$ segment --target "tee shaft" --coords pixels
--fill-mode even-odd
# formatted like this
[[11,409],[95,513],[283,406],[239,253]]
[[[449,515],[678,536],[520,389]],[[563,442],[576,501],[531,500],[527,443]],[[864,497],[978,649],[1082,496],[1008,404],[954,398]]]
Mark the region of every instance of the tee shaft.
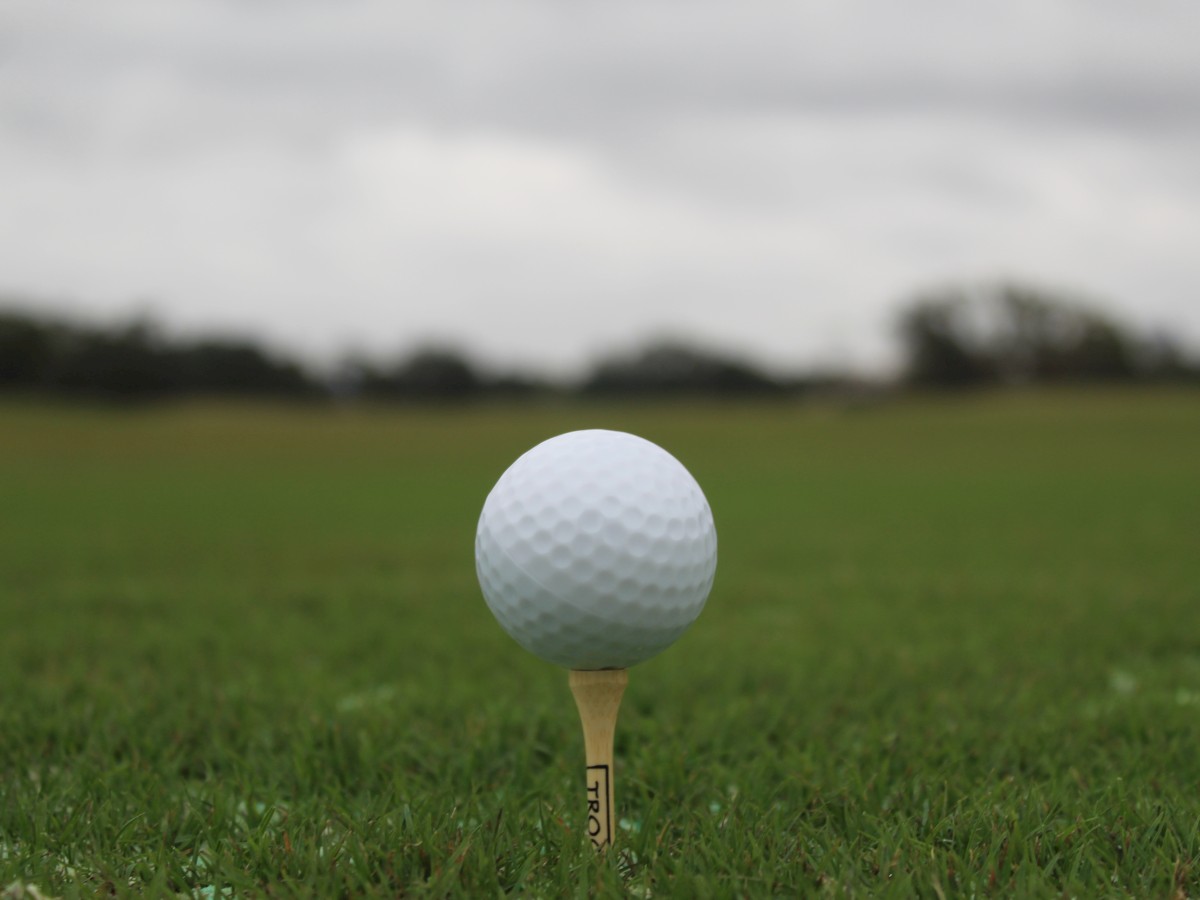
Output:
[[570,670],[569,683],[579,712],[584,734],[587,769],[587,831],[595,847],[601,850],[611,845],[615,820],[613,742],[616,722],[620,704],[628,679],[627,669],[610,669],[606,670]]

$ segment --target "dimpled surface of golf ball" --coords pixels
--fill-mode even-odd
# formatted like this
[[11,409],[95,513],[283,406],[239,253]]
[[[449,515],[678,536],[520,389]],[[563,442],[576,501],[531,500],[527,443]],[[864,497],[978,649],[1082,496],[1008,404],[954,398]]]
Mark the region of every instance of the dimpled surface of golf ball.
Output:
[[545,660],[572,669],[625,668],[650,658],[674,642],[700,614],[715,575],[717,539],[711,511],[699,485],[679,461],[657,445],[628,433],[588,429],[559,435],[527,451],[503,474],[485,501],[476,536],[476,568],[486,603],[505,630],[526,649]]

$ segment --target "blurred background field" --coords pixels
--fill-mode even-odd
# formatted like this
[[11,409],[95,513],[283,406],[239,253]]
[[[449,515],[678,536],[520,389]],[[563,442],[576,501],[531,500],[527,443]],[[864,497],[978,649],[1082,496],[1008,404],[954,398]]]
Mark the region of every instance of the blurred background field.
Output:
[[[1195,892],[1200,871],[1200,595],[1200,398],[1192,391],[1071,390],[905,398],[870,406],[815,403],[469,406],[450,409],[191,404],[114,409],[10,402],[0,409],[0,878],[67,895],[111,892],[477,895],[509,890],[657,895],[1051,892],[1150,895]],[[473,527],[485,494],[510,460],[539,439],[580,426],[628,429],[665,445],[691,469],[710,496],[721,540],[717,583],[705,613],[676,647],[633,671],[617,739],[621,848],[605,862],[594,861],[580,833],[581,738],[563,673],[529,656],[506,637],[484,607],[473,573]]]

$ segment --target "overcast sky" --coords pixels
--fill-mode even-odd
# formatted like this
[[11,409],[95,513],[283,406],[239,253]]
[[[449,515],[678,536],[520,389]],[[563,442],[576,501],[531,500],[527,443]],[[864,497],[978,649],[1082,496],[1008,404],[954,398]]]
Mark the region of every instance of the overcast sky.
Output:
[[488,360],[571,372],[600,353],[655,335],[679,335],[796,368],[836,362],[878,368],[892,360],[892,322],[906,295],[926,285],[1006,276],[1086,292],[1134,323],[1161,326],[1200,344],[1200,3],[1021,0],[986,5],[936,2],[555,2],[354,0],[350,2],[65,2],[10,0],[0,7],[0,291],[103,317],[149,311],[172,331],[252,334],[320,360],[350,349],[389,355],[429,340],[454,342]]

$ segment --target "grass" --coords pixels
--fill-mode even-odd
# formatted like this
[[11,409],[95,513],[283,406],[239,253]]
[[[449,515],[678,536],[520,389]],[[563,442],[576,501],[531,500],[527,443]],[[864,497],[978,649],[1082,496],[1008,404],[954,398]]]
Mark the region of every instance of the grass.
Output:
[[[384,412],[188,406],[121,412],[10,403],[0,408],[0,886],[33,884],[46,895],[343,896],[927,896],[1196,896],[1200,882],[1200,394],[1036,393],[902,402],[861,411],[819,407],[538,408]],[[472,532],[484,496],[509,461],[544,436],[586,425],[635,430],[674,451],[707,489],[721,538],[717,583],[705,614],[677,645],[632,672],[617,736],[618,849],[597,859],[583,834],[582,739],[564,673],[525,654],[500,631],[480,598],[473,571]]]

